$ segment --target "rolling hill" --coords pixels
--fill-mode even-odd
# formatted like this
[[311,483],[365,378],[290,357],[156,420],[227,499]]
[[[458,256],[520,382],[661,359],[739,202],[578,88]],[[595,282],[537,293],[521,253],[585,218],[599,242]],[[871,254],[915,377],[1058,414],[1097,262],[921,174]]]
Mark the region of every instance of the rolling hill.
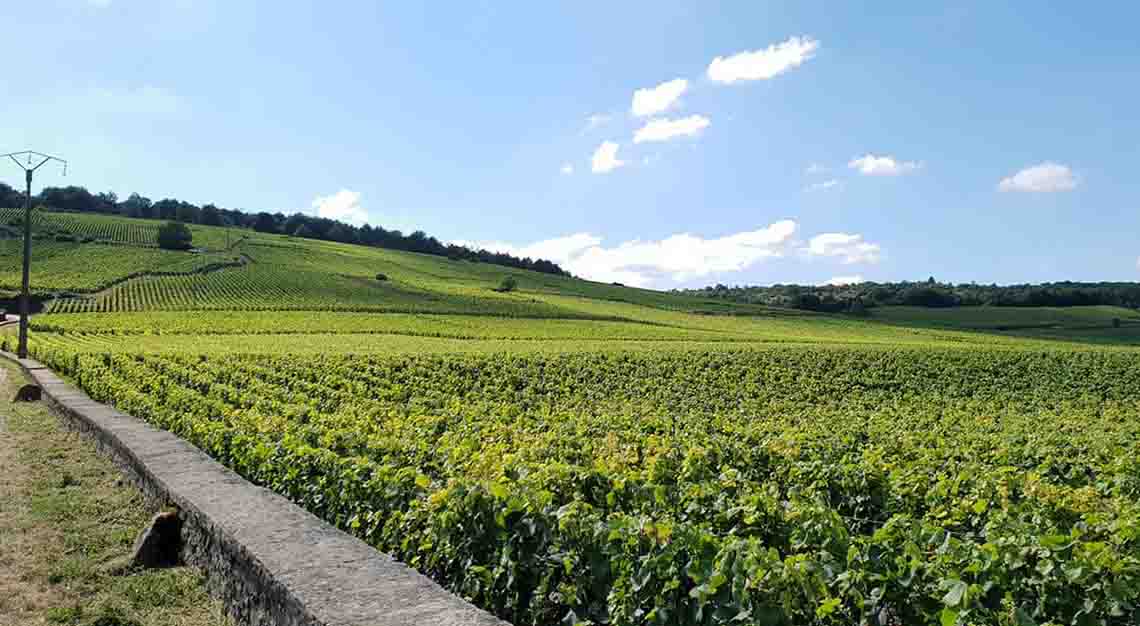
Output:
[[[1134,623],[1140,612],[1136,445],[1139,390],[1136,312],[1108,307],[1049,309],[876,307],[861,317],[821,314],[639,289],[438,256],[204,226],[193,226],[195,251],[162,251],[151,244],[153,221],[43,213],[37,219],[32,281],[45,311],[32,317],[32,354],[96,398],[180,435],[231,468],[422,571],[453,591],[517,624],[646,623],[648,614],[675,616],[683,623],[878,624],[885,616],[909,623],[1001,623],[1012,614],[1078,624],[1084,615],[1114,616],[1098,623]],[[11,238],[0,242],[0,288],[12,291],[19,281],[19,245]]]

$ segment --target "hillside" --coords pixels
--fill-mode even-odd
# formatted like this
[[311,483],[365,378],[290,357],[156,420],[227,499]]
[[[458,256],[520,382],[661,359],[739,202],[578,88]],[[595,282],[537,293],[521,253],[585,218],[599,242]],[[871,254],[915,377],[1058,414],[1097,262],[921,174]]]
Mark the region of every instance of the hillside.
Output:
[[[1001,623],[1013,605],[1056,623],[1079,623],[1084,614],[1123,616],[1100,624],[1136,623],[1140,590],[1136,462],[1140,317],[1125,308],[1093,307],[1054,309],[876,307],[863,316],[831,315],[639,289],[438,256],[204,226],[194,226],[194,253],[151,248],[146,225],[134,220],[47,215],[35,246],[33,281],[46,309],[32,318],[31,353],[93,396],[183,437],[250,480],[274,490],[516,624],[644,623],[647,613],[678,615],[680,623],[728,623],[696,617],[721,614],[745,623],[818,624],[883,623]],[[18,280],[19,248],[11,238],[0,247],[0,287],[12,289]],[[875,580],[875,593],[848,581]]]
[[[292,347],[337,345],[339,338],[318,342],[313,335],[368,335],[367,342],[352,341],[354,350],[388,350],[396,337],[428,337],[444,339],[558,341],[584,347],[583,341],[670,342],[670,348],[774,342],[986,345],[1020,335],[1034,338],[1128,344],[1137,343],[1135,312],[1103,308],[1014,310],[1005,308],[938,310],[909,307],[878,307],[865,319],[808,312],[606,284],[490,264],[394,250],[260,233],[247,229],[193,225],[194,252],[162,250],[155,247],[156,221],[111,216],[36,212],[32,288],[44,300],[43,313],[33,319],[33,330],[93,335],[180,335],[161,345],[208,345],[192,337],[224,335],[304,334],[310,337]],[[11,237],[0,241],[0,288],[13,297],[19,284],[20,241]],[[510,292],[496,290],[507,276],[518,285]],[[1112,329],[1112,317],[1124,318],[1125,328]],[[249,343],[243,339],[226,341],[227,346]]]

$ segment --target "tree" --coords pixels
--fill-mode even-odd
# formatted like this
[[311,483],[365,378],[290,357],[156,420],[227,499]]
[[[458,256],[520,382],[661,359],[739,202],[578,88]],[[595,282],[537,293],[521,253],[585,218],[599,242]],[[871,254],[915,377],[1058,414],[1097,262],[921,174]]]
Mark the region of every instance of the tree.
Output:
[[99,202],[96,196],[92,194],[85,188],[77,186],[69,186],[67,187],[46,187],[40,192],[38,200],[40,204],[56,209],[75,211],[95,211]]
[[512,276],[509,275],[503,278],[496,290],[500,292],[509,292],[514,291],[517,287],[517,280]]
[[338,222],[328,231],[328,238],[334,241],[346,243],[351,243],[355,242],[355,234],[350,226]]
[[10,186],[4,183],[0,183],[0,208],[22,207],[24,204],[24,199],[23,194],[19,192]]
[[199,217],[199,209],[193,205],[185,202],[180,202],[176,210],[176,219],[181,222],[188,223],[194,223],[198,221]]
[[172,199],[164,199],[157,202],[152,205],[152,214],[159,219],[169,220],[173,220],[177,219],[179,205],[179,201]]
[[298,212],[291,215],[284,221],[283,228],[284,233],[295,235],[302,225],[306,224],[308,220],[308,216]]
[[202,205],[199,216],[199,223],[204,225],[221,226],[223,222],[219,209],[214,204],[207,204],[203,206]]
[[118,195],[113,191],[99,193],[97,196],[98,204],[96,208],[97,211],[103,213],[109,213],[114,212],[118,204]]
[[253,226],[255,231],[267,233],[274,233],[278,232],[277,222],[275,218],[272,214],[265,212],[259,212],[256,217]]
[[188,226],[184,223],[172,221],[168,221],[158,229],[157,241],[160,248],[172,250],[186,250],[191,248],[192,240],[192,234]]
[[148,218],[152,217],[152,201],[148,198],[144,197],[137,193],[132,193],[126,201],[122,202],[119,206],[119,212],[124,215],[131,217]]

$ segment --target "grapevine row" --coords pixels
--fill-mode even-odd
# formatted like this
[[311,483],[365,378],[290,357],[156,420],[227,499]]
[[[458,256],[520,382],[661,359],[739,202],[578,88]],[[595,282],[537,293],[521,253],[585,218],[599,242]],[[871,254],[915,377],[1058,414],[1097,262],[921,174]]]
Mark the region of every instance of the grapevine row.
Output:
[[864,349],[790,349],[717,353],[458,357],[124,355],[102,353],[96,338],[89,345],[37,343],[37,353],[94,395],[187,438],[244,475],[294,500],[517,624],[580,622],[631,624],[1075,623],[1130,624],[1140,619],[1140,459],[1140,358],[1133,353]]

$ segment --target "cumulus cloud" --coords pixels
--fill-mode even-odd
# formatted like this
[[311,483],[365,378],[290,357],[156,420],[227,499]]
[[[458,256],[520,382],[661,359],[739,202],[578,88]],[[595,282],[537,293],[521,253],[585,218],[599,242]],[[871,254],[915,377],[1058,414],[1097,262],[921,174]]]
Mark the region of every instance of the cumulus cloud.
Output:
[[847,166],[858,171],[863,175],[882,176],[894,176],[912,172],[921,168],[922,164],[918,162],[908,161],[900,161],[891,156],[877,156],[872,153],[852,159]]
[[603,141],[596,150],[592,157],[592,173],[606,173],[614,170],[626,164],[617,158],[617,153],[620,146],[616,143],[611,141]]
[[707,76],[715,82],[730,84],[739,81],[745,81],[769,79],[801,65],[813,57],[820,44],[817,40],[807,37],[792,37],[784,42],[770,45],[767,49],[741,52],[727,57],[716,57],[707,68]]
[[999,181],[998,190],[1004,192],[1054,193],[1074,190],[1078,185],[1078,179],[1068,166],[1052,162],[1046,162],[1020,170],[1013,175]]
[[693,136],[699,134],[702,130],[710,125],[710,120],[700,115],[694,115],[687,117],[673,120],[663,118],[651,120],[635,133],[634,143],[665,141],[682,136]]
[[848,276],[835,276],[824,282],[820,285],[835,286],[842,286],[858,284],[866,281],[861,275],[850,275]]
[[677,102],[688,86],[688,80],[679,78],[659,84],[655,87],[634,90],[631,108],[633,115],[641,117],[653,115],[666,110]]
[[602,282],[618,282],[635,286],[647,286],[665,283],[677,283],[719,272],[740,271],[766,259],[783,256],[793,241],[798,226],[791,220],[781,220],[761,229],[709,239],[687,233],[677,234],[658,241],[631,240],[612,247],[602,246],[602,238],[588,233],[579,233],[564,237],[546,240],[520,247],[502,243],[455,242],[478,248],[552,260],[576,275]]
[[170,89],[151,85],[145,85],[137,88],[113,88],[99,87],[90,89],[84,94],[83,99],[86,108],[100,112],[136,115],[175,115],[185,110],[185,101]]
[[878,244],[866,242],[860,234],[837,233],[824,233],[812,237],[802,252],[809,256],[836,258],[843,264],[869,263],[873,264],[879,262],[881,258],[881,248]]
[[360,205],[361,193],[343,189],[332,195],[317,197],[312,203],[312,207],[315,211],[316,215],[323,218],[338,220],[358,225],[365,223],[368,217],[366,212]]
[[840,185],[840,181],[832,179],[808,185],[804,190],[808,192],[821,191],[825,191],[831,189],[837,189]]
[[573,174],[574,170],[572,163],[564,163],[560,169],[560,173],[564,175],[569,175]]

